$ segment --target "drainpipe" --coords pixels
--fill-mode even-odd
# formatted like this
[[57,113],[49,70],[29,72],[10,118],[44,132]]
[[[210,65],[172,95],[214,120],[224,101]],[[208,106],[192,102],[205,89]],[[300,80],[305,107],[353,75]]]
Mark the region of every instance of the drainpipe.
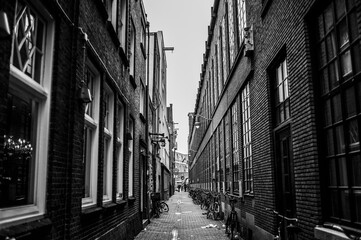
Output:
[[[149,157],[151,156],[149,152],[149,102],[149,66],[150,58],[149,60],[150,55],[149,51],[150,47],[150,33],[149,29],[150,25],[148,21],[147,21],[146,25],[147,31],[147,60],[146,85],[146,96],[145,107],[146,107],[145,111],[146,117],[145,115],[146,123],[145,135],[146,147],[146,155],[147,167],[146,171],[150,173],[150,171],[148,171],[148,165]],[[147,185],[147,196],[143,196],[147,198],[147,213],[148,221],[150,221],[150,197],[148,192],[149,186],[148,187],[149,182],[148,180]]]

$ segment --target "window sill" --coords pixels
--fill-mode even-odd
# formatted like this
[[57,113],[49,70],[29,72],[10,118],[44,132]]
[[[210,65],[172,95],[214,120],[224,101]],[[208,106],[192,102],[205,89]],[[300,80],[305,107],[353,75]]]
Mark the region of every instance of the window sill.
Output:
[[45,219],[41,219],[34,221],[29,222],[20,224],[15,226],[7,227],[9,228],[4,228],[0,230],[0,237],[9,237],[9,239],[14,238],[21,238],[21,236],[27,236],[32,239],[32,237],[36,237],[36,238],[40,235],[44,236],[50,233],[51,227],[52,227],[52,223],[50,219],[46,218]]
[[85,208],[87,209],[82,209],[81,217],[84,219],[88,219],[90,217],[88,216],[93,216],[97,214],[101,214],[100,213],[103,209],[102,207],[98,207],[94,206],[95,207]]
[[124,199],[120,199],[116,201],[116,204],[121,207],[125,206],[127,202],[128,201],[122,200]]
[[129,197],[128,198],[128,203],[134,204],[133,203],[135,202],[136,198],[133,196]]
[[349,238],[343,233],[342,232],[327,228],[320,226],[316,226],[314,229],[314,235],[315,239],[320,240],[327,240],[331,239],[336,240],[348,240]]
[[129,78],[130,82],[132,85],[135,90],[137,87],[137,83],[136,85],[135,79],[133,75],[130,75]]

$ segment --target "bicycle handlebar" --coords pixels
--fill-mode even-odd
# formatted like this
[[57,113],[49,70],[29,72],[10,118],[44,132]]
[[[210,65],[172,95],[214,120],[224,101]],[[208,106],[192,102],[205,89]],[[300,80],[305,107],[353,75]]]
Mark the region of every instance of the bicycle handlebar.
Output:
[[288,221],[291,221],[298,222],[298,219],[296,218],[291,218],[281,215],[279,212],[269,208],[265,208],[267,211],[271,211],[272,212],[279,217]]

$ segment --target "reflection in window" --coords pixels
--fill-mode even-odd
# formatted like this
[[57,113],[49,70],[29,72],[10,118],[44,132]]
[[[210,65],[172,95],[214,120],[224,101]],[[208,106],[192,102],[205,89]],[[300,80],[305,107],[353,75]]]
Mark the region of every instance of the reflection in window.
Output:
[[21,98],[12,94],[8,94],[7,120],[6,129],[6,135],[4,136],[0,159],[0,208],[10,207],[33,203],[34,177],[35,158],[34,153],[34,142],[36,130],[34,124],[36,120],[37,110],[37,103],[29,98]]

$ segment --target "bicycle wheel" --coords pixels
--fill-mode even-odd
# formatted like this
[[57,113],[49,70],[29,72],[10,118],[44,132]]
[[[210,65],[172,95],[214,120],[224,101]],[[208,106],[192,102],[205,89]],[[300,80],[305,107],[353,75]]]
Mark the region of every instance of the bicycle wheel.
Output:
[[162,212],[168,212],[169,211],[169,207],[168,206],[165,202],[161,202],[160,204],[160,208]]

